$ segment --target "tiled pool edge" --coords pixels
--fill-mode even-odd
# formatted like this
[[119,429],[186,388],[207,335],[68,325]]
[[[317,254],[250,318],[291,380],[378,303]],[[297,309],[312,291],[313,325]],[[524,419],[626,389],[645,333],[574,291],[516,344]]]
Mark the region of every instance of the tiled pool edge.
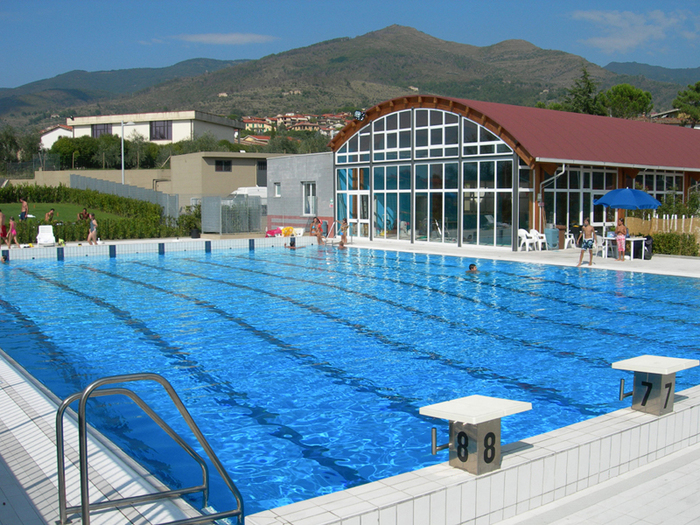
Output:
[[[261,248],[283,247],[285,243],[289,243],[289,238],[281,237],[271,237],[269,238],[234,239],[209,240],[205,239],[157,239],[135,242],[123,241],[90,246],[72,243],[66,246],[2,249],[0,252],[8,262],[32,260],[63,260],[89,257],[106,258],[117,258],[125,255],[142,254],[165,255],[169,253],[188,252],[209,253],[214,251],[231,250],[253,250]],[[309,237],[297,237],[296,245],[302,247],[314,244],[315,238]]]
[[675,412],[657,418],[628,408],[503,446],[503,464],[501,470],[477,477],[449,466],[444,463],[346,490],[247,516],[246,525],[362,525],[369,523],[380,525],[430,525],[494,524],[598,484],[700,442],[700,385],[676,394]]

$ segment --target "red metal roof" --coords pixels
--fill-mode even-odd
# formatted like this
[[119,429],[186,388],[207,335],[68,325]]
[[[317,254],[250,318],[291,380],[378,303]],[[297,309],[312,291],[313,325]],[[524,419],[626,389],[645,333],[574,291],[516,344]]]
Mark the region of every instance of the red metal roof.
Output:
[[538,162],[583,163],[680,169],[700,171],[700,130],[616,118],[469,100],[458,100],[463,104],[481,113],[500,126],[527,151]]

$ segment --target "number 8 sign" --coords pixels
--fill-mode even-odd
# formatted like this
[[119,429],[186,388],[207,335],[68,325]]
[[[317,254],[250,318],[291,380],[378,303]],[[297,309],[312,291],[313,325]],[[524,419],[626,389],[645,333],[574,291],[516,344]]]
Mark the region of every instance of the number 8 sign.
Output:
[[500,419],[496,419],[474,425],[455,421],[450,421],[449,464],[454,467],[460,468],[474,474],[478,475],[499,469],[501,464],[501,437],[500,433],[501,425]]

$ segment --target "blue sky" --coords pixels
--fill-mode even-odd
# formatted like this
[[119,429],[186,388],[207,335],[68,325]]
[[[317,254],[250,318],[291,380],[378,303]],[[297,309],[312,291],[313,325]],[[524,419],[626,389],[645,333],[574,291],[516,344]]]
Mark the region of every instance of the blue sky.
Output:
[[142,67],[165,67],[190,58],[253,59],[339,37],[354,37],[395,24],[413,27],[436,38],[478,46],[487,46],[509,39],[524,39],[542,48],[560,50],[578,55],[602,67],[612,61],[633,61],[672,68],[700,68],[700,0],[632,1],[608,0],[604,1],[460,0],[344,0],[168,0],[89,0],[0,0],[0,87],[14,87],[74,70],[98,71]]

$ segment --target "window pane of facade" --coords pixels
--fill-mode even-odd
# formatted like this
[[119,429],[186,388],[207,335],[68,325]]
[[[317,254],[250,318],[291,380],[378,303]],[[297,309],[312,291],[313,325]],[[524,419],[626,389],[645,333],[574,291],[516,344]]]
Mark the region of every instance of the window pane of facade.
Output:
[[458,206],[458,192],[446,192],[444,195],[444,218],[445,228],[443,233],[444,235],[444,242],[456,243],[458,239],[458,215],[459,211]]
[[428,166],[423,164],[421,165],[417,165],[415,169],[416,171],[416,189],[428,189]]
[[495,172],[494,174],[495,167],[493,162],[488,161],[484,161],[479,163],[479,172],[480,188],[495,188]]
[[398,166],[390,166],[386,168],[386,189],[391,190],[396,190],[398,187]]
[[458,189],[459,177],[458,164],[456,163],[445,164],[445,189]]
[[411,170],[410,166],[399,166],[399,188],[403,190],[411,190]]
[[232,170],[232,161],[230,160],[215,160],[215,171],[218,172],[231,172]]
[[338,179],[337,184],[338,182],[338,190],[340,191],[344,191],[348,189],[347,182],[347,169],[338,169],[337,171]]
[[411,210],[411,193],[399,193],[399,239],[410,239]]
[[385,169],[382,167],[374,167],[374,187],[375,191],[378,190],[383,190],[385,187]]
[[430,208],[429,213],[431,218],[429,232],[429,241],[434,242],[442,242],[444,233],[443,210],[443,192],[434,192],[430,194]]
[[463,201],[463,217],[462,221],[463,225],[463,242],[466,244],[477,244],[478,216],[478,209],[477,192],[464,192]]
[[443,164],[434,164],[429,168],[431,169],[430,178],[430,189],[443,189]]
[[385,224],[385,193],[376,193],[375,196],[375,214],[374,223],[375,235],[380,238],[384,238]]
[[416,241],[426,241],[428,232],[428,193],[421,192],[416,194],[415,199],[415,217]]
[[511,245],[512,219],[512,194],[509,192],[499,192],[497,195],[496,220],[496,246],[507,246]]
[[397,231],[398,205],[397,194],[394,192],[386,194],[386,224],[387,236],[396,239],[397,238]]
[[112,135],[112,124],[93,124],[91,127],[91,134],[93,138],[98,138],[102,135]]
[[151,121],[150,124],[150,140],[172,140],[172,121]]
[[476,162],[463,163],[463,188],[476,188],[478,183],[478,171],[477,173],[478,165]]

